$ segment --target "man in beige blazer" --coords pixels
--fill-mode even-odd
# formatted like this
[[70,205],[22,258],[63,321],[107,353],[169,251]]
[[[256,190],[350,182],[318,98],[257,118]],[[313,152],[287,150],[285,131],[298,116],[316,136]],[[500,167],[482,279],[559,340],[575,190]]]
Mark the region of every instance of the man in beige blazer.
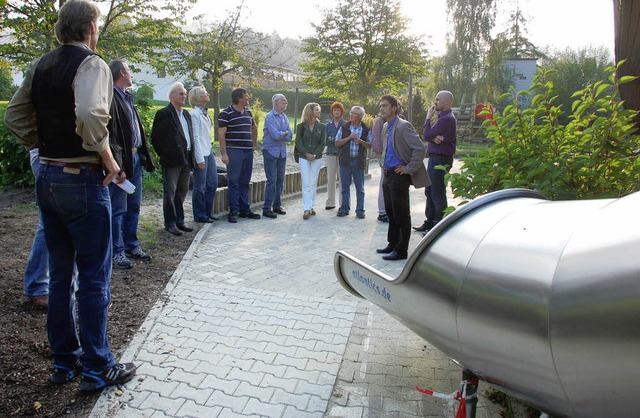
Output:
[[387,237],[388,245],[384,248],[376,250],[379,254],[385,254],[382,259],[389,260],[399,260],[406,259],[408,255],[408,245],[411,232],[411,223],[409,197],[409,187],[421,188],[431,185],[423,161],[426,152],[424,145],[414,127],[408,122],[398,117],[399,104],[396,97],[388,95],[384,95],[379,102],[380,115],[385,121],[382,134],[383,150],[383,165],[382,170],[384,171],[383,192],[386,212],[389,218],[389,224]]

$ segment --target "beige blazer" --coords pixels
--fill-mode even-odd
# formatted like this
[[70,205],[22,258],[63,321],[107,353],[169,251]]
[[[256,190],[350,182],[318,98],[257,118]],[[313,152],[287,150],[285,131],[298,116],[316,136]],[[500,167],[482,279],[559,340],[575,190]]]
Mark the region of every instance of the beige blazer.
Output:
[[[411,173],[412,183],[415,188],[420,188],[427,187],[431,185],[426,169],[423,162],[426,154],[426,149],[414,127],[407,121],[399,118],[394,129],[393,139],[394,149],[397,155],[402,161],[407,162],[405,170]],[[388,135],[388,125],[385,121],[382,134],[382,140],[385,141]]]

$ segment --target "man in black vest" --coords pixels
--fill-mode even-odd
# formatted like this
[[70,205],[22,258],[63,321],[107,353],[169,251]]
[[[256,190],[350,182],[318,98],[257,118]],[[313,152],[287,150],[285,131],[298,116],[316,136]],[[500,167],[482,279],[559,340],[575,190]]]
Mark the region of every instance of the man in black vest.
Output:
[[341,190],[342,196],[340,208],[337,213],[337,217],[343,217],[348,215],[350,208],[350,187],[352,180],[355,186],[357,199],[356,206],[356,216],[360,219],[365,219],[364,198],[365,200],[364,184],[364,179],[367,162],[367,151],[371,146],[371,139],[370,130],[362,121],[365,114],[364,108],[357,106],[353,106],[350,113],[350,122],[342,126],[342,135],[340,139],[336,140],[335,145],[339,150],[338,161],[339,159]]
[[196,167],[194,152],[194,139],[191,115],[183,108],[188,93],[181,82],[176,82],[171,86],[168,96],[170,103],[155,114],[151,136],[152,143],[160,159],[163,175],[163,209],[165,230],[176,236],[182,235],[181,231],[192,232],[193,229],[185,225],[183,204],[189,188],[189,181],[191,169]]
[[112,151],[126,177],[135,187],[134,193],[128,193],[115,183],[109,185],[111,198],[112,212],[113,267],[127,269],[133,267],[129,258],[146,261],[150,261],[151,257],[140,248],[137,232],[142,194],[142,166],[149,172],[155,171],[147,145],[143,127],[138,114],[133,104],[133,96],[127,91],[132,85],[132,74],[126,62],[120,59],[110,61],[109,65],[113,78],[113,99],[110,110],[111,119],[108,125]]
[[[113,91],[111,74],[108,66],[95,52],[98,39],[100,11],[94,3],[84,0],[69,0],[60,9],[54,32],[61,46],[32,63],[19,90],[15,94],[6,110],[5,123],[24,145],[31,146],[38,142],[41,165],[36,182],[36,195],[42,214],[46,240],[51,262],[47,325],[54,366],[51,382],[66,383],[82,371],[81,390],[97,390],[106,386],[122,384],[134,378],[136,367],[132,363],[116,364],[108,343],[107,332],[108,307],[110,303],[110,281],[112,268],[111,209],[107,186],[121,170],[110,151],[107,126]],[[74,294],[77,298],[78,334],[76,330]],[[77,291],[74,292],[74,264],[77,268]]]

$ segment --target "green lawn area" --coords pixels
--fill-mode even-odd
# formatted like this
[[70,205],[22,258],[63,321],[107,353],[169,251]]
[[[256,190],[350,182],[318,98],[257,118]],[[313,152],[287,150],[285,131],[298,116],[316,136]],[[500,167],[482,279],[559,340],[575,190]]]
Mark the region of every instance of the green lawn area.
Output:
[[461,142],[456,143],[456,158],[472,157],[476,157],[481,149],[489,147],[490,145],[477,144],[473,144]]

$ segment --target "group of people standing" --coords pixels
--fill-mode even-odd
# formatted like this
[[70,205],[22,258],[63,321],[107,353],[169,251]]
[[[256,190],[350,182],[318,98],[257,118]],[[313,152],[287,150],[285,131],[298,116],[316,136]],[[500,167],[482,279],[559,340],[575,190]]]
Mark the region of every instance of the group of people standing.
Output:
[[[61,46],[30,64],[23,82],[5,111],[5,126],[30,150],[41,222],[25,277],[25,293],[36,303],[47,308],[47,329],[53,357],[52,383],[65,384],[81,373],[80,389],[89,391],[127,382],[137,373],[134,363],[117,363],[109,346],[107,334],[108,309],[111,301],[110,284],[112,268],[132,268],[131,258],[148,262],[152,257],[141,248],[137,235],[142,187],[142,170],[155,170],[143,127],[128,90],[132,85],[132,72],[123,60],[104,61],[96,52],[100,11],[96,4],[87,0],[68,0],[59,10],[55,31]],[[286,143],[293,141],[302,179],[302,208],[305,221],[315,214],[316,187],[325,147],[329,181],[329,194],[325,209],[335,209],[335,180],[340,173],[339,218],[350,213],[350,186],[353,181],[356,191],[356,218],[364,218],[364,176],[367,150],[373,145],[379,154],[384,175],[381,184],[385,219],[389,222],[386,247],[378,250],[388,260],[406,259],[410,232],[409,186],[427,187],[428,209],[427,230],[440,221],[446,202],[442,172],[437,165],[450,165],[455,145],[455,120],[450,111],[453,96],[448,92],[440,92],[425,124],[425,138],[429,143],[429,176],[424,166],[425,147],[412,125],[398,116],[400,105],[394,96],[383,96],[379,103],[380,118],[371,129],[362,122],[366,112],[359,105],[351,108],[348,121],[341,120],[346,109],[338,102],[331,106],[332,121],[320,123],[320,104],[308,103],[303,110],[301,123],[295,127],[295,139],[286,117],[287,99],[282,93],[272,96],[273,108],[265,118],[262,152],[267,179],[262,215],[271,219],[286,213],[281,204],[286,164]],[[203,86],[196,86],[188,92],[181,83],[175,83],[168,92],[169,104],[156,113],[150,138],[162,165],[164,228],[174,236],[194,230],[186,224],[183,206],[189,186],[190,173],[194,170],[193,215],[196,222],[210,223],[218,219],[212,212],[218,180],[211,135],[213,124],[204,106],[210,98]],[[248,107],[250,96],[240,87],[232,92],[232,104],[219,113],[218,130],[222,162],[227,165],[229,222],[236,223],[239,218],[260,219],[260,214],[251,211],[248,193],[258,128]],[[193,111],[183,109],[188,96]],[[440,112],[436,122],[430,121],[436,111]]]
[[[399,104],[393,96],[384,96],[380,103],[380,114],[371,128],[364,123],[365,111],[362,106],[352,106],[348,120],[343,119],[346,111],[343,104],[335,102],[330,106],[331,120],[325,124],[320,121],[321,106],[313,101],[305,105],[294,135],[285,112],[288,105],[287,98],[279,92],[272,97],[272,110],[265,115],[262,152],[266,179],[262,216],[272,219],[287,213],[282,205],[288,143],[294,142],[294,157],[299,166],[302,185],[302,216],[306,221],[316,214],[315,203],[318,178],[324,156],[328,179],[325,210],[337,209],[337,217],[347,217],[351,210],[351,183],[356,188],[355,217],[365,219],[364,197],[364,181],[367,162],[367,151],[372,148],[380,157],[382,172],[379,190],[378,219],[391,223],[390,202],[384,198],[385,177],[392,175],[384,164],[388,148],[396,165],[410,166],[406,173],[423,170],[408,163],[417,155],[404,154],[401,160],[390,142],[389,132],[394,132],[396,116],[401,120],[399,132],[403,132],[404,141],[414,147],[416,137],[404,134],[404,120],[398,117]],[[213,207],[218,182],[216,161],[212,149],[211,131],[213,124],[205,108],[210,96],[203,86],[195,86],[188,93],[182,83],[176,81],[169,91],[169,104],[155,114],[151,136],[153,145],[160,158],[163,174],[163,207],[165,230],[175,235],[193,231],[185,222],[183,204],[187,194],[191,169],[194,173],[192,200],[194,222],[209,223],[217,220]],[[218,119],[218,135],[222,162],[227,166],[229,223],[238,223],[238,218],[261,219],[261,214],[251,211],[249,193],[258,133],[257,125],[249,108],[250,96],[246,89],[236,88],[231,95],[232,103],[220,112]],[[441,219],[446,206],[445,171],[440,166],[451,167],[455,147],[455,118],[451,111],[453,96],[444,90],[437,95],[434,105],[429,109],[423,135],[428,144],[430,157],[427,176],[421,175],[410,183],[416,187],[425,187],[427,202],[425,212],[427,219],[422,226],[413,228],[419,231],[428,231]],[[119,253],[114,249],[114,266],[131,255],[142,260],[141,254],[146,255],[136,244],[127,244],[125,239],[125,254]],[[142,133],[141,161],[146,162],[148,171],[153,169]],[[386,117],[382,111],[391,98],[394,118]],[[187,96],[192,107],[191,113],[183,109]],[[406,249],[400,248],[399,255],[406,257]],[[338,184],[338,204],[336,204],[336,179]],[[425,176],[431,182],[422,186]],[[438,121],[432,120],[438,111]]]
[[[426,204],[424,225],[413,229],[423,232],[430,230],[441,220],[447,206],[445,174],[452,165],[456,146],[456,122],[452,112],[453,95],[447,91],[440,91],[428,111],[423,133],[429,152],[429,161],[426,170],[423,162],[426,152],[425,145],[413,126],[400,116],[400,104],[394,96],[384,95],[379,102],[379,115],[370,129],[364,122],[365,110],[360,106],[352,106],[348,121],[343,120],[345,109],[341,103],[335,102],[330,106],[331,120],[324,125],[320,122],[321,108],[318,103],[307,103],[302,112],[302,121],[296,126],[294,156],[299,165],[302,185],[302,199],[303,219],[307,220],[316,214],[314,207],[318,178],[324,152],[328,178],[326,210],[336,208],[336,179],[339,185],[339,202],[338,217],[347,217],[351,209],[350,189],[353,182],[356,192],[356,218],[365,219],[364,196],[364,178],[367,161],[367,150],[371,148],[379,155],[382,172],[379,191],[378,220],[389,222],[387,247],[377,250],[387,260],[407,259],[411,225],[409,201],[409,187],[425,188]],[[263,156],[266,176],[265,197],[263,216],[273,218],[286,213],[280,204],[286,164],[286,142],[292,141],[292,133],[284,112],[288,103],[283,94],[273,95],[273,110],[267,115],[265,123]]]

